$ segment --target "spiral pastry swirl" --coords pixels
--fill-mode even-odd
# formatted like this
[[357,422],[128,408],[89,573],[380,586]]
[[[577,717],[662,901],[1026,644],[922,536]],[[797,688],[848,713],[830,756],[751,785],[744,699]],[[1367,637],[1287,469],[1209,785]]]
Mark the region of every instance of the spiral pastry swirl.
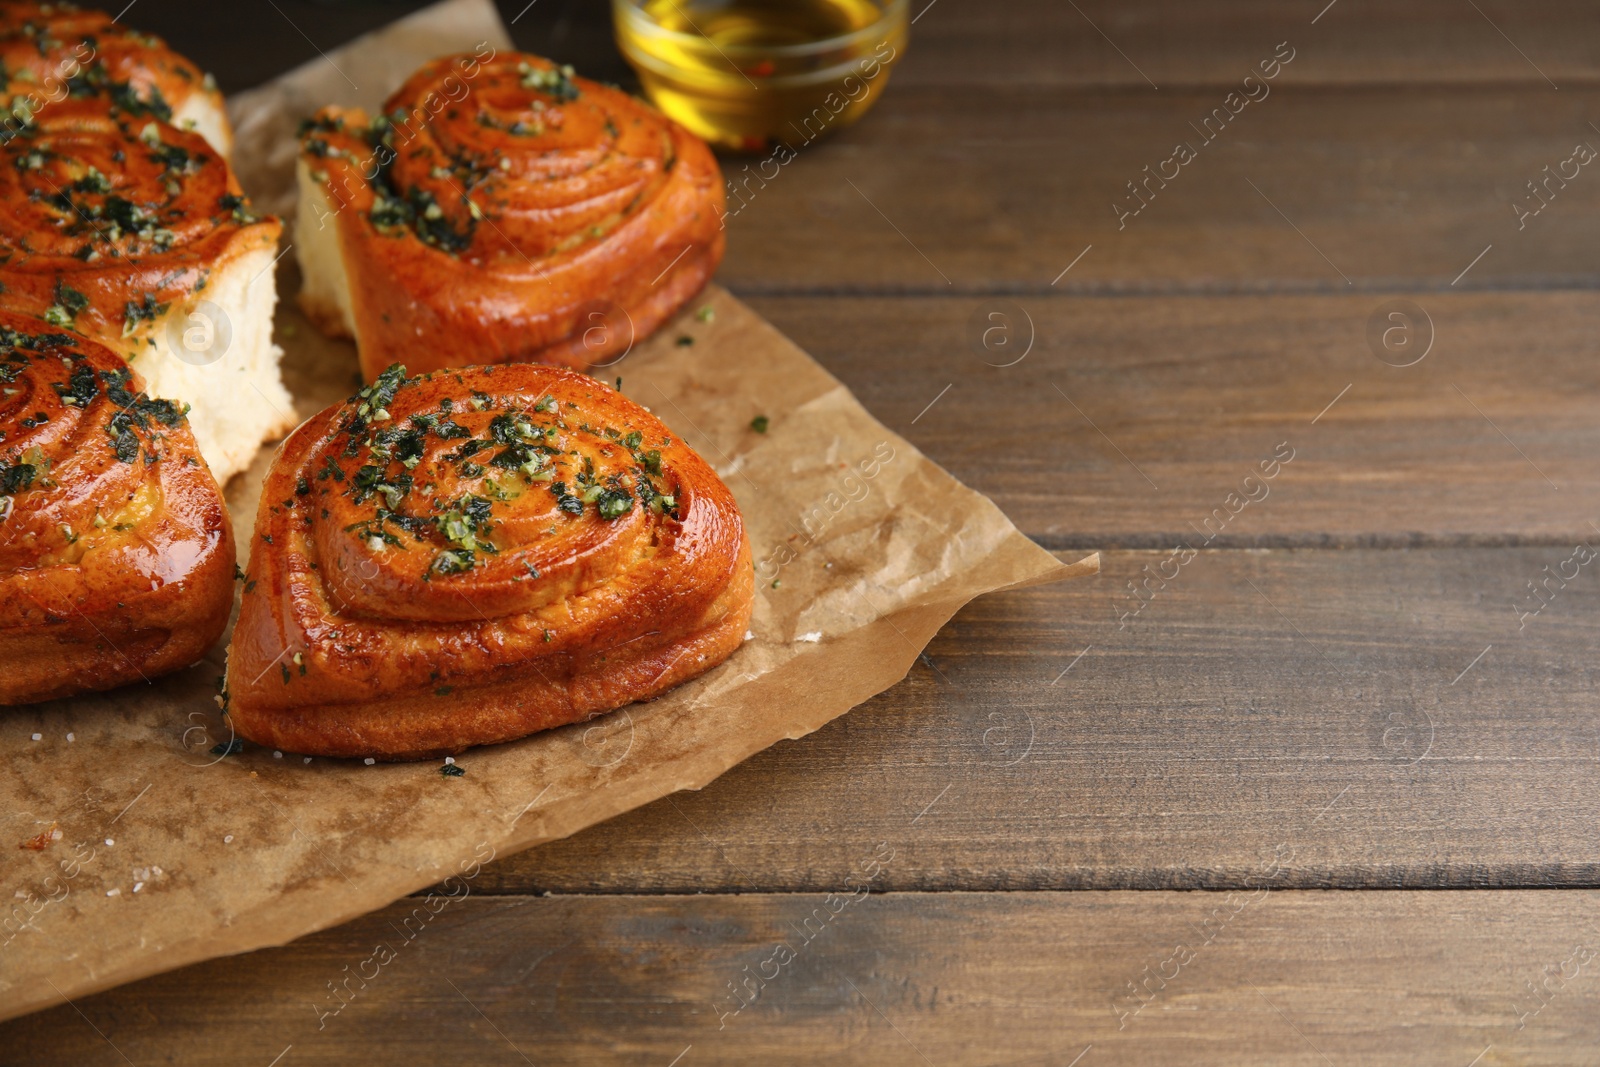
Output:
[[[289,429],[293,405],[280,382],[271,334],[275,287],[270,266],[281,227],[276,219],[256,217],[226,162],[201,136],[153,119],[108,110],[102,100],[70,99],[49,107],[0,149],[0,306],[94,338],[111,347],[138,369],[150,393],[190,404],[195,437],[216,474],[223,481],[249,463],[261,441]],[[221,336],[210,347],[188,348],[197,311]],[[256,390],[239,391],[248,380]]]
[[222,98],[213,79],[155,37],[123,26],[101,11],[80,9],[69,3],[39,3],[32,0],[0,1],[0,105],[7,114],[0,116],[0,140],[15,136],[35,115],[67,99],[95,99],[112,112],[134,119],[152,118],[201,133],[218,152],[227,155],[231,149],[232,137]]
[[387,101],[385,114],[369,122],[364,112],[327,108],[303,130],[297,239],[303,274],[302,306],[325,330],[354,337],[368,381],[393,361],[423,372],[470,364],[537,361],[584,369],[624,351],[689,300],[713,273],[723,251],[721,176],[709,148],[641,101],[527,54],[449,57],[425,65]]
[[55,325],[106,337],[111,345],[137,359],[139,342],[127,342],[157,311],[194,293],[226,260],[275,243],[281,228],[276,220],[255,217],[224,160],[199,136],[156,121],[110,114],[96,101],[72,100],[50,109],[0,148],[0,247],[9,254],[0,268],[7,307],[36,313]]
[[440,372],[411,379],[392,367],[358,395],[304,423],[281,447],[263,491],[241,613],[232,638],[227,678],[229,715],[239,735],[280,749],[314,754],[405,759],[455,752],[471,745],[505,741],[657,695],[721,662],[741,644],[751,611],[753,580],[748,541],[733,497],[707,464],[649,413],[605,385],[572,371],[521,364]]
[[192,664],[221,635],[231,607],[234,546],[226,510],[178,405],[146,396],[133,372],[115,354],[86,338],[58,331],[26,317],[0,311],[0,663],[0,704],[28,703],[150,678]]

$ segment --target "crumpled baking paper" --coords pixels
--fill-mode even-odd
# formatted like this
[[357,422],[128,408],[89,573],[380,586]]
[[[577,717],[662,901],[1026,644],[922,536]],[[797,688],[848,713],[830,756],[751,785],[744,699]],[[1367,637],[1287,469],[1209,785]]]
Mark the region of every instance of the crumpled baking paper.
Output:
[[[439,763],[384,764],[309,758],[234,743],[215,702],[223,647],[194,668],[146,685],[3,712],[0,737],[7,767],[0,785],[0,898],[9,910],[0,930],[0,1018],[11,1017],[196,961],[282,943],[355,917],[443,879],[470,879],[486,860],[567,835],[678,790],[701,788],[730,767],[782,739],[802,737],[901,679],[938,628],[968,600],[988,591],[1093,573],[1098,557],[1065,566],[1024,537],[991,502],[958,482],[871,416],[835,378],[729,294],[713,286],[675,321],[596,375],[616,379],[711,462],[736,494],[753,542],[758,594],[749,640],[727,663],[655,701],[513,743],[468,751],[458,760],[463,776],[445,776]],[[258,204],[291,218],[295,126],[327,102],[374,107],[420,63],[439,54],[511,46],[489,0],[449,0],[391,25],[231,102],[241,180]],[[359,385],[353,348],[321,337],[284,298],[276,322],[299,418],[348,395]],[[258,491],[273,450],[265,447],[251,470],[230,484],[228,496],[242,552],[248,550]],[[286,255],[279,290],[291,295],[298,278]]]

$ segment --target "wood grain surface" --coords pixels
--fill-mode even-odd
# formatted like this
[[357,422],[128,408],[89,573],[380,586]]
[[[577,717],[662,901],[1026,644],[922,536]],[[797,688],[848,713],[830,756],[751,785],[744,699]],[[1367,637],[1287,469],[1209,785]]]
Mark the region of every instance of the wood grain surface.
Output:
[[495,1065],[783,1063],[987,1065],[1219,1064],[1538,1065],[1589,1063],[1600,1036],[1599,900],[1594,892],[1273,892],[1262,889],[1227,893],[1155,892],[721,895],[684,897],[528,897],[401,903],[293,946],[205,964],[43,1013],[7,1027],[8,1062],[85,1066],[169,1063],[192,1067],[439,1063]]
[[[1333,86],[1442,84],[1551,87],[1546,77],[1563,89],[1600,82],[1596,36],[1600,31],[1600,11],[1580,0],[1517,4],[1507,0],[1477,0],[1479,11],[1450,0],[1415,0],[1402,6],[1377,0],[1230,0],[1201,6],[1179,0],[1148,0],[1136,6],[1101,0],[1064,4],[1056,0],[919,0],[910,6],[916,19],[909,63],[896,71],[897,86],[1028,85],[1051,89],[1166,88],[1234,83],[1261,60],[1260,43],[1316,39],[1319,51],[1293,70],[1295,82]],[[183,53],[207,59],[225,92],[248,88],[419,7],[426,0],[377,0],[339,4],[307,0],[280,0],[259,4],[196,6],[177,0],[139,0],[139,17],[127,20],[164,37]],[[580,73],[626,82],[632,76],[613,46],[608,4],[595,0],[495,0],[519,47],[580,65]]]
[[1122,626],[1127,582],[1158,571],[1169,552],[1108,552],[1100,579],[996,595],[972,603],[940,633],[904,683],[810,737],[763,752],[700,793],[679,794],[570,839],[511,858],[485,871],[485,892],[552,892],[818,890],[839,887],[857,857],[883,839],[902,847],[883,887],[896,890],[1236,887],[1286,840],[1296,848],[1280,884],[1315,887],[1594,885],[1600,879],[1593,834],[1600,809],[1600,732],[1593,714],[1598,595],[1593,578],[1573,583],[1522,628],[1513,606],[1526,579],[1566,558],[1571,549],[1542,548],[1384,551],[1205,551]]
[[1127,5],[1110,0],[1008,0],[1000,5],[976,0],[921,0],[911,55],[920,61],[905,68],[903,82],[917,85],[1006,84],[1080,90],[1117,86],[1163,92],[1176,87],[1234,83],[1260,61],[1262,42],[1316,43],[1286,76],[1294,83],[1336,86],[1439,84],[1537,85],[1549,89],[1546,76],[1562,88],[1596,81],[1596,31],[1600,31],[1600,10],[1574,0],[1528,4],[1477,0],[1479,11],[1453,0],[1417,0],[1401,5],[1374,0],[1237,0],[1201,5],[1174,0]]
[[[421,896],[302,942],[149,980],[0,1027],[0,1063],[641,1063],[1190,1064],[1587,1064],[1598,1049],[1600,716],[1596,716],[1597,581],[1581,550],[1600,538],[1595,309],[1600,175],[1528,189],[1585,143],[1600,147],[1600,7],[1487,0],[1179,3],[916,0],[912,44],[880,106],[860,125],[802,150],[773,180],[742,185],[756,159],[723,161],[741,195],[720,279],[845,381],[870,410],[1064,556],[1109,547],[1100,579],[978,600],[947,625],[903,683],[814,735],[767,750],[712,784],[483,870],[463,902]],[[194,13],[172,0],[144,0],[130,15],[242,89],[416,6],[279,0]],[[629,85],[602,2],[501,3],[520,45]],[[1295,59],[1209,141],[1193,128],[1285,41]],[[1199,146],[1177,177],[1126,199],[1181,139]],[[378,978],[359,981],[380,942],[396,946]],[[846,897],[883,850],[866,898]],[[786,938],[796,958],[768,964]]]
[[[1600,446],[1600,348],[1591,293],[1434,293],[1212,298],[757,298],[751,304],[843,379],[874,413],[970,485],[991,496],[1023,530],[1050,547],[1172,546],[1180,539],[1212,546],[1478,544],[1535,540],[1557,544],[1598,535],[1600,479],[1592,461]],[[1241,482],[1285,444],[1294,454],[1262,498],[1225,525],[1211,518],[1230,493],[1242,493]],[[1385,330],[1426,356],[1410,367],[1392,366],[1411,355],[1382,346]],[[1409,331],[1386,316],[1407,308]]]
[[[1539,214],[1520,221],[1514,204],[1539,205],[1526,185],[1569,158],[1580,142],[1599,148],[1600,88],[1411,87],[1303,88],[1284,83],[1205,140],[1195,127],[1224,100],[1224,89],[1038,91],[1028,86],[893,87],[869,123],[844,131],[834,143],[800,148],[800,157],[763,184],[758,163],[724,165],[744,195],[734,200],[725,283],[743,295],[773,291],[965,293],[1326,291],[1595,285],[1600,183],[1576,165]],[[1180,142],[1192,146],[1193,161],[1163,166]],[[1276,38],[1262,37],[1260,52],[1270,57]]]

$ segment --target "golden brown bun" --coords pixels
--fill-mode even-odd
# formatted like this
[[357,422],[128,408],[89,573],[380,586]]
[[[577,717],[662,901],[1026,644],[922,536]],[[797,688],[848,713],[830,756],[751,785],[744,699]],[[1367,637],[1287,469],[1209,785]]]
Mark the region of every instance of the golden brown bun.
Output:
[[35,115],[66,99],[91,97],[104,101],[132,117],[153,118],[201,133],[223,156],[231,151],[232,136],[221,95],[212,79],[156,37],[122,26],[102,11],[79,8],[69,3],[38,3],[31,0],[0,1],[0,102],[6,114],[0,124],[0,133],[9,134],[25,124],[24,116]]
[[507,741],[658,695],[722,662],[742,643],[752,608],[753,572],[743,523],[731,494],[706,463],[648,412],[608,387],[573,371],[519,364],[441,372],[408,380],[394,367],[356,397],[307,421],[281,446],[263,490],[241,611],[230,645],[227,684],[229,715],[240,736],[283,750],[333,756],[411,759],[457,752],[472,745]]
[[0,311],[0,656],[0,704],[29,703],[148,679],[193,664],[222,633],[232,602],[234,542],[225,507],[178,406],[148,398],[120,358],[96,343],[23,316]]
[[282,224],[253,214],[227,164],[201,136],[90,98],[70,98],[44,109],[20,135],[0,143],[0,308],[32,315],[99,340],[131,363],[152,395],[189,403],[197,443],[221,482],[248,465],[263,441],[285,434],[294,424],[292,402],[281,383],[271,332],[276,289],[271,265]]
[[705,144],[633,96],[577,77],[536,56],[512,53],[481,61],[473,55],[447,57],[425,65],[391,97],[375,127],[361,111],[327,108],[303,134],[296,243],[304,277],[301,305],[322,328],[354,337],[367,381],[396,361],[417,373],[470,364],[534,361],[585,369],[619,355],[662,323],[702,288],[720,261],[724,247],[722,174]]

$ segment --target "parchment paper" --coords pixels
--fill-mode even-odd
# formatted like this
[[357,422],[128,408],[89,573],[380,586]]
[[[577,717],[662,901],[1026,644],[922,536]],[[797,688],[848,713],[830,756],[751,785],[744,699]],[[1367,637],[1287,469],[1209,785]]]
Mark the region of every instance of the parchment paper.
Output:
[[[1031,543],[986,499],[967,489],[870,416],[837,380],[726,292],[713,287],[677,320],[601,373],[658,414],[716,467],[737,496],[752,537],[759,582],[751,637],[728,663],[656,701],[512,744],[466,752],[460,777],[443,776],[440,763],[377,765],[276,754],[249,744],[235,754],[215,701],[223,649],[194,668],[146,686],[3,712],[0,733],[8,769],[0,786],[0,897],[10,911],[0,928],[0,1019],[200,960],[281,943],[354,917],[442,879],[468,890],[481,862],[572,833],[677,790],[701,788],[731,766],[781,739],[801,737],[901,679],[938,628],[967,600],[987,591],[1093,573],[1097,556],[1067,567]],[[389,27],[233,101],[241,180],[261,205],[291,214],[294,127],[328,101],[373,107],[420,63],[439,54],[509,44],[489,0],[449,0]],[[354,349],[323,338],[293,310],[293,255],[282,260],[277,330],[301,418],[349,394],[358,384]],[[270,447],[229,488],[229,502],[244,551]],[[765,435],[750,428],[757,414],[771,420]]]

